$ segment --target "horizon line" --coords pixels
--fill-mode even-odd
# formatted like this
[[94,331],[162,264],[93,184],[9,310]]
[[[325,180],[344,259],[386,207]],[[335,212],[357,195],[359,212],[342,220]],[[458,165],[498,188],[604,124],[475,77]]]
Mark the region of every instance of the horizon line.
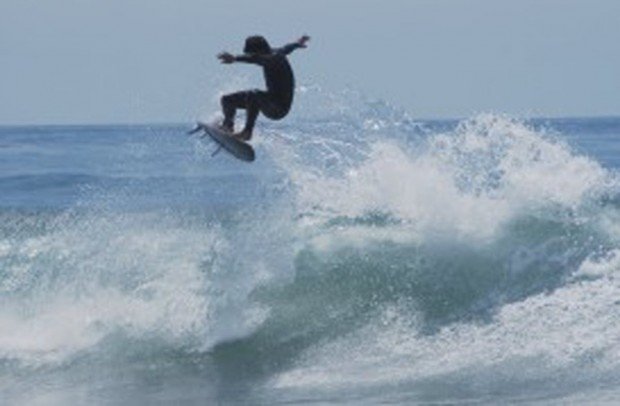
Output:
[[[178,121],[174,122],[170,121],[136,122],[99,122],[83,123],[79,122],[69,123],[0,123],[0,128],[14,128],[19,127],[23,128],[32,127],[102,127],[106,126],[113,127],[130,127],[134,126],[138,127],[151,126],[179,126],[186,123],[189,125],[194,124],[196,120],[186,122],[184,121]],[[620,119],[620,114],[583,115],[567,116],[529,116],[504,113],[490,112],[491,114],[504,115],[513,118],[526,120],[560,120],[571,119],[575,120],[594,119]],[[467,117],[439,117],[415,118],[414,121],[428,122],[453,121],[463,121],[481,114],[487,114],[488,112],[480,112]]]

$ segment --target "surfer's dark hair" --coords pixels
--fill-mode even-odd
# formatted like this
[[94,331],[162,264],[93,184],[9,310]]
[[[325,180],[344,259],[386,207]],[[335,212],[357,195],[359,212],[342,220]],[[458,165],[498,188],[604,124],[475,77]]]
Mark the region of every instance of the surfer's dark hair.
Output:
[[271,53],[271,48],[269,44],[266,39],[262,36],[255,35],[257,36],[251,36],[246,39],[244,48],[243,52],[247,54],[266,54]]

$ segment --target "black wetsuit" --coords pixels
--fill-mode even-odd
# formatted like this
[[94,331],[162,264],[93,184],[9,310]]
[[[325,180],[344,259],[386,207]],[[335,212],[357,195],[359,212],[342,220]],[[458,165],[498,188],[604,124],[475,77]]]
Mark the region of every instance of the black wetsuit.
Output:
[[267,91],[255,90],[237,92],[223,96],[221,100],[224,116],[223,127],[233,130],[235,112],[237,108],[246,109],[247,117],[244,131],[251,133],[259,112],[271,119],[278,120],[286,116],[290,109],[292,103],[295,85],[293,72],[286,56],[296,49],[302,47],[297,43],[292,43],[278,49],[273,49],[271,53],[265,54],[246,54],[235,57],[234,61],[258,64],[263,68]]

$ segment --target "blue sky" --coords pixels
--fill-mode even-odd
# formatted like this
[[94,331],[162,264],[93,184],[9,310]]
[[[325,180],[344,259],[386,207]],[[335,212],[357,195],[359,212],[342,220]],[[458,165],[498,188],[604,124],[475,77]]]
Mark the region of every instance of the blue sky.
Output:
[[260,85],[260,70],[246,65],[222,66],[214,57],[220,50],[240,51],[245,36],[262,32],[275,46],[307,33],[313,37],[308,49],[291,56],[299,84],[314,84],[336,91],[349,87],[407,110],[416,118],[464,117],[481,112],[500,112],[522,117],[561,116],[620,115],[620,1],[614,0],[317,0],[313,1],[271,0],[252,1],[222,0],[4,0],[0,1],[0,124],[190,122],[206,109],[214,109],[214,96],[223,89],[233,89],[241,77]]

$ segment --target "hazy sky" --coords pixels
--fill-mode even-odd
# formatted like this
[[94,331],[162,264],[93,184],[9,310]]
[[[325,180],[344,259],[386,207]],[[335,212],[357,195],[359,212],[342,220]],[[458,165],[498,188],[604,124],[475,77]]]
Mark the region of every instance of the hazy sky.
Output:
[[245,36],[262,32],[275,46],[294,39],[305,32],[313,37],[308,49],[296,52],[291,58],[299,84],[314,84],[337,92],[347,86],[400,107],[419,118],[460,117],[485,111],[502,112],[519,116],[557,116],[620,115],[620,0],[375,0],[261,0],[247,1],[225,0],[0,0],[0,124],[163,122],[193,121],[205,108],[213,108],[215,94],[223,89],[234,89],[241,76],[260,84],[260,70],[249,65],[220,65],[214,56],[221,50],[240,52]]

